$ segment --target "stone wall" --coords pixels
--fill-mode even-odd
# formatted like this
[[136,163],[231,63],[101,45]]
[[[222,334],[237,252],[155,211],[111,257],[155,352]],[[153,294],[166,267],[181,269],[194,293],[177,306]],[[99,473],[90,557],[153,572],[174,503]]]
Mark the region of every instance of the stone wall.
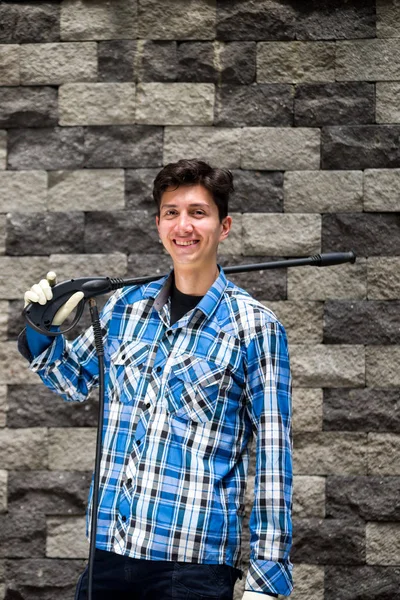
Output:
[[[80,406],[67,405],[44,388],[16,351],[23,292],[53,267],[61,279],[92,274],[119,276],[164,273],[172,266],[157,239],[151,195],[152,179],[165,163],[184,157],[199,157],[233,170],[237,189],[230,208],[235,223],[229,239],[221,245],[220,264],[226,265],[354,249],[358,262],[324,269],[312,267],[292,268],[230,277],[276,312],[288,331],[293,377],[294,488],[292,557],[296,600],[400,599],[400,576],[400,374],[400,200],[400,3],[396,0],[145,0],[0,2],[0,455],[0,597],[25,600],[72,600],[74,585],[89,550],[84,537],[84,512],[94,451],[96,398]],[[248,560],[247,519],[243,553]],[[237,583],[235,599],[240,599],[244,581]],[[251,507],[253,486],[249,484],[247,515]]]

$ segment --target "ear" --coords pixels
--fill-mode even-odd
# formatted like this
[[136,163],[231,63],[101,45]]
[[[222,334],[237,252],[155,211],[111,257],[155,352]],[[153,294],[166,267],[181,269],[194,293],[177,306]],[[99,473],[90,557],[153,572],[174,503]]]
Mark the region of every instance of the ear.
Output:
[[221,225],[221,232],[220,236],[219,241],[221,241],[227,238],[232,225],[232,219],[229,215],[222,220]]
[[157,230],[159,231],[159,218],[157,215],[155,218]]

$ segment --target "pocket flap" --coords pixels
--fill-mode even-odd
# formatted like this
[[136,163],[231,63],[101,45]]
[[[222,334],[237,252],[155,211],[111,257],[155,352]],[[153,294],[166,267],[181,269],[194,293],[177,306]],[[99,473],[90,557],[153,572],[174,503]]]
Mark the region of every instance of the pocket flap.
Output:
[[121,344],[115,354],[111,358],[111,362],[116,365],[135,366],[140,367],[146,362],[149,350],[149,344],[141,341],[133,340],[129,340]]
[[193,385],[199,385],[203,387],[207,387],[213,385],[219,385],[223,377],[226,370],[226,365],[219,365],[203,358],[190,355],[180,355],[178,362],[172,366],[172,370],[175,376],[186,383],[189,383]]

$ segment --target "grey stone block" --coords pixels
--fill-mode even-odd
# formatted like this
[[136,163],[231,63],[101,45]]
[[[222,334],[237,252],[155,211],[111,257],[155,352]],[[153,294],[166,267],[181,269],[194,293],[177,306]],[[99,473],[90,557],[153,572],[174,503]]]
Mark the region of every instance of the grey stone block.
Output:
[[0,45],[0,86],[14,86],[20,84],[20,53],[19,55],[20,46],[13,44],[15,45]]
[[139,40],[138,47],[140,50],[140,66],[138,70],[138,77],[140,81],[147,82],[172,82],[176,80],[177,76],[178,63],[177,58],[177,43],[174,41],[163,41]]
[[60,126],[92,125],[121,125],[135,123],[135,83],[112,83],[71,83],[60,86],[59,91],[59,102]]
[[338,387],[363,387],[365,383],[365,346],[357,345],[294,344],[290,348],[291,358],[291,366],[293,378],[293,385],[301,387],[335,388]]
[[49,517],[46,521],[47,534],[46,545],[46,556],[52,558],[88,558],[89,544],[85,536],[85,517]]
[[400,83],[396,82],[377,82],[376,87],[376,123],[399,123],[400,119],[399,103],[400,93]]
[[[293,430],[296,434],[298,432],[315,431],[322,431],[323,427],[323,390],[316,388],[302,388],[294,387],[292,395],[293,411]],[[289,355],[290,353],[290,346],[289,348]]]
[[5,385],[0,385],[0,427],[5,427],[6,425],[6,412],[8,407],[7,406],[6,402],[7,390],[7,386]]
[[8,128],[13,127],[46,127],[57,125],[58,119],[57,89],[48,87],[5,87],[0,89],[0,127]]
[[7,426],[10,428],[37,427],[95,427],[97,423],[97,417],[98,409],[96,392],[92,398],[84,403],[66,402],[59,396],[44,385],[39,383],[39,385],[8,385],[7,390],[7,402],[8,406],[7,417]]
[[[243,129],[237,128],[207,127],[165,127],[164,132],[164,152],[163,159],[165,164],[176,161],[184,157],[190,158],[195,157],[210,163],[213,166],[218,166],[231,169],[240,167],[240,158],[241,154],[240,143],[240,137]],[[254,157],[254,147],[253,149],[253,159]],[[253,168],[260,168],[256,166]]]
[[173,263],[171,258],[167,253],[161,254],[156,254],[146,253],[145,255],[138,253],[139,254],[134,253],[129,255],[127,276],[131,278],[142,277],[149,275],[159,275],[160,278],[168,274],[173,267]]
[[[227,278],[240,287],[244,289],[252,296],[258,300],[286,300],[286,269],[278,269],[248,272],[233,274],[226,274]],[[262,255],[244,257],[235,255],[229,256],[224,256],[221,252],[218,256],[218,262],[222,267],[256,263],[270,262],[272,260],[278,260],[283,257],[274,257]]]
[[273,40],[277,39],[286,40],[294,39],[296,31],[296,8],[289,3],[276,2],[272,0],[263,0],[256,2],[252,0],[219,0],[217,11],[217,35],[220,40]]
[[22,85],[39,84],[56,85],[64,83],[77,81],[84,82],[97,81],[97,48],[95,42],[67,43],[24,44],[20,48],[20,63],[21,81]]
[[105,212],[99,211],[86,214],[85,237],[85,247],[94,253],[121,252],[162,253],[162,246],[159,242],[158,234],[155,223],[154,218],[149,215],[147,211],[125,211]]
[[216,88],[215,116],[214,123],[218,126],[289,126],[293,124],[293,91],[292,86],[283,84],[226,85],[224,84]]
[[49,443],[49,469],[58,471],[62,470],[69,471],[91,471],[94,465],[96,438],[96,428],[81,428],[50,428],[48,441]]
[[25,291],[31,287],[36,280],[36,282],[44,277],[49,269],[48,259],[44,257],[34,257],[0,257],[0,295],[2,299],[18,299],[22,304],[22,299]]
[[338,41],[336,44],[336,81],[387,81],[400,79],[400,40],[396,39],[377,39],[373,39],[346,41]]
[[91,473],[62,471],[57,472],[39,471],[10,471],[8,481],[9,510],[14,511],[30,511],[38,514],[55,515],[81,515],[85,513],[87,499],[91,478]]
[[130,210],[142,209],[147,210],[151,214],[156,214],[156,206],[152,194],[154,180],[160,169],[125,169],[125,198],[126,208]]
[[374,38],[376,34],[375,0],[353,0],[349,3],[345,0],[323,0],[316,3],[311,0],[299,3],[292,2],[297,7],[296,39],[300,40],[307,39],[311,40],[336,39]]
[[[396,388],[400,387],[400,372],[398,368],[400,357],[400,345],[392,345],[390,346],[366,346],[366,382],[368,387],[389,388]],[[393,464],[389,461],[389,468]]]
[[136,73],[137,40],[109,40],[107,41],[102,41],[98,43],[98,81],[105,82],[134,82]]
[[356,169],[379,168],[389,168],[400,167],[400,149],[398,141],[400,126],[396,125],[369,125],[364,126],[339,126],[322,128],[321,145],[322,169]]
[[400,5],[395,1],[386,2],[388,0],[376,0],[377,32],[377,37],[382,38],[400,38],[400,29],[399,25],[400,21]]
[[46,469],[48,465],[47,447],[48,443],[47,436],[47,429],[42,427],[41,428],[5,429],[0,429],[0,453],[2,468],[9,469],[27,470]]
[[[7,384],[7,385],[24,383],[29,384],[36,384],[40,382],[37,375],[29,370],[27,360],[18,352],[17,347],[14,341],[5,341],[0,343],[0,384]],[[39,434],[32,434],[33,440],[29,439],[29,430],[21,430],[26,432],[27,439],[17,437],[12,442],[22,446],[25,444],[29,445],[24,450],[34,453],[34,446],[38,437],[40,438]],[[15,468],[15,463],[11,462],[21,460],[23,463],[26,459],[29,463],[29,457],[33,460],[33,468],[38,468],[47,466],[42,464],[38,465],[35,461],[39,461],[44,457],[36,456],[28,456],[21,455],[20,459],[11,452],[7,456],[7,460],[10,460],[10,464]],[[0,438],[3,434],[7,437],[9,430],[0,430]],[[0,443],[0,456],[3,449],[1,441]],[[28,447],[31,442],[31,448]],[[29,465],[24,468],[30,468]],[[21,301],[21,309],[23,304]],[[7,461],[7,469],[9,463]]]
[[283,212],[283,172],[243,170],[233,170],[234,181],[233,181],[235,190],[229,201],[229,211],[235,212],[266,213],[274,213]]
[[379,475],[396,476],[400,475],[399,459],[400,457],[400,435],[391,433],[369,433],[368,438],[368,471],[370,474]]
[[367,213],[369,211],[394,212],[400,212],[400,197],[398,192],[400,183],[400,169],[368,169],[364,171],[364,209]]
[[243,85],[255,82],[256,76],[256,42],[237,42],[217,43],[216,49],[217,53],[217,60],[219,65],[221,83]]
[[87,127],[85,135],[85,168],[126,168],[161,167],[163,163],[162,154],[163,132],[162,127],[148,126],[111,126],[107,127]]
[[367,271],[368,283],[368,299],[398,299],[400,296],[400,257],[370,257],[367,262],[368,267]]
[[400,523],[384,523],[368,522],[366,526],[366,559],[368,563],[374,562],[375,564],[388,565],[398,565],[400,561],[400,549],[399,545],[400,527]]
[[400,218],[398,214],[354,213],[337,213],[322,215],[322,252],[330,252],[353,249],[357,256],[393,256],[400,255],[400,245],[398,241]]
[[324,342],[328,344],[393,344],[400,343],[400,301],[369,301],[356,302],[352,301],[329,301],[325,303],[324,312]]
[[310,266],[304,266],[300,268],[292,267],[288,267],[288,296],[290,300],[319,300],[323,301],[331,298],[342,299],[350,298],[355,300],[358,299],[365,299],[367,296],[367,268],[365,259],[359,257],[355,264],[344,264],[321,269]]
[[141,0],[138,9],[139,28],[138,32],[139,38],[166,40],[200,40],[214,39],[215,35],[216,9],[216,0],[187,0],[183,11],[180,0],[169,0],[168,4],[162,0]]
[[374,600],[383,596],[384,600],[389,600],[397,595],[400,584],[400,569],[397,567],[370,565],[358,566],[351,565],[346,567],[333,565],[325,565],[325,600],[337,600],[338,589],[341,589],[341,600],[349,600],[353,597],[354,591],[357,588],[363,600]]
[[7,132],[5,131],[1,131],[0,129],[0,168],[1,170],[6,169],[7,151]]
[[315,127],[334,124],[339,125],[350,125],[375,123],[375,84],[364,82],[341,82],[339,83],[315,84],[299,84],[296,88],[294,107],[295,126]]
[[295,532],[294,545],[291,556],[295,562],[310,562],[320,564],[356,565],[365,563],[365,524],[356,520],[340,519],[329,520],[313,518],[311,519],[297,519],[292,526]]
[[32,556],[43,557],[45,552],[46,526],[44,515],[23,510],[25,511],[17,511],[4,515],[0,515],[0,557],[15,558],[31,558]]
[[48,175],[49,184],[48,197],[48,208],[52,211],[64,211],[66,206],[72,211],[110,210],[123,209],[125,204],[124,199],[124,171],[120,169],[105,169],[99,170],[84,169],[75,171],[50,171]]
[[69,128],[56,128],[24,129],[12,129],[8,131],[8,169],[21,170],[42,169],[46,170],[79,168],[83,166],[84,158],[84,131],[81,127]]
[[63,40],[91,40],[128,39],[137,37],[137,0],[114,0],[111,2],[103,2],[100,0],[88,3],[83,0],[63,0],[61,7],[61,25],[60,23],[61,36]]
[[51,253],[79,253],[84,251],[84,212],[56,213],[42,213],[9,213],[7,217],[7,255],[47,255]]
[[183,42],[178,44],[177,53],[177,80],[184,82],[202,82],[217,83],[219,76],[216,66],[218,66],[214,57],[215,51],[213,42]]
[[368,462],[367,457],[367,434],[361,433],[333,432],[313,432],[295,433],[293,444],[294,474],[315,475],[367,475]]
[[302,301],[298,302],[287,301],[281,302],[266,302],[265,305],[275,313],[285,328],[287,333],[289,344],[294,343],[322,343],[323,337],[323,306],[322,302],[306,302]]
[[323,409],[324,415],[324,431],[369,431],[400,433],[400,417],[397,413],[398,391],[394,389],[361,388],[359,389],[324,389]]
[[335,80],[335,42],[305,42],[295,41],[293,42],[260,42],[257,46],[257,82],[284,82],[289,83],[308,82],[327,82]]
[[7,511],[8,509],[7,505],[8,495],[8,472],[5,470],[0,470],[0,513],[8,512]]
[[60,35],[59,29],[60,11],[60,7],[58,2],[53,2],[38,1],[29,3],[13,2],[2,3],[0,6],[0,22],[2,25],[0,31],[0,43],[54,42],[59,41]]
[[325,518],[325,477],[305,476],[298,475],[293,477],[293,519],[300,518],[314,517]]
[[239,255],[243,254],[243,215],[239,213],[231,213],[232,221],[231,228],[229,232],[228,238],[221,241],[218,248],[219,252],[225,255]]
[[104,276],[106,272],[108,277],[122,277],[125,275],[127,266],[127,259],[125,255],[120,253],[114,253],[112,254],[83,254],[79,255],[65,254],[55,254],[50,256],[49,262],[50,268],[56,272],[60,281],[77,277],[92,276]]
[[355,518],[360,518],[367,521],[400,521],[400,508],[396,500],[400,493],[400,477],[379,477],[370,475],[368,476],[360,476],[344,477],[328,476],[326,480],[326,516],[332,519]]

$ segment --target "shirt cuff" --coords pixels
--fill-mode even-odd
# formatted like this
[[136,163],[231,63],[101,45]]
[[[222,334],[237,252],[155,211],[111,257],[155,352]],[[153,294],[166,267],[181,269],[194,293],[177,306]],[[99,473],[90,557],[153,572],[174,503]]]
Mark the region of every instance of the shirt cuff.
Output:
[[293,589],[292,571],[293,565],[289,559],[283,559],[279,562],[260,559],[251,559],[250,562],[245,585],[245,591],[256,592],[264,594],[279,594],[289,596]]

